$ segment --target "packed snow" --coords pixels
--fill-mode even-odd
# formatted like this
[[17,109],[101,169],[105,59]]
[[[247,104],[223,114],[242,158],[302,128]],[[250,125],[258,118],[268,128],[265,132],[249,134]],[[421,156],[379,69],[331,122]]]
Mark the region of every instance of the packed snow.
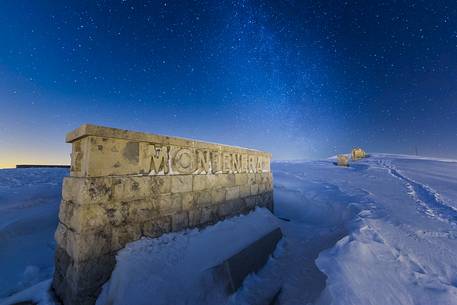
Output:
[[0,174],[0,299],[31,286],[52,276],[54,255],[54,234],[58,221],[57,217],[61,194],[62,181],[64,176],[68,175],[68,169],[1,169]]
[[168,234],[156,239],[145,238],[137,242],[131,243],[117,254],[117,265],[108,284],[104,286],[104,291],[97,301],[97,305],[108,305],[125,304],[150,305],[152,299],[156,305],[178,304],[184,300],[186,304],[223,304],[227,299],[223,282],[215,282],[216,278],[213,274],[212,269],[256,240],[278,227],[278,221],[268,210],[259,208],[249,214],[236,217],[220,222],[201,231],[195,229],[182,232]]
[[[249,214],[233,218],[201,230],[190,230],[164,235],[157,239],[144,239],[131,243],[117,254],[117,264],[110,281],[106,283],[96,304],[282,304],[313,304],[317,305],[342,304],[416,304],[457,304],[457,180],[457,161],[384,154],[373,154],[368,158],[351,163],[350,167],[336,167],[333,160],[286,162],[272,162],[275,188],[275,215],[262,208]],[[0,303],[4,305],[31,299],[42,304],[53,304],[52,296],[46,292],[50,284],[49,280],[36,283],[51,276],[53,249],[52,237],[56,221],[61,179],[67,172],[55,170],[0,171],[0,238]],[[232,295],[227,295],[222,286],[212,277],[211,268],[275,226],[280,226],[284,235],[273,255],[260,271],[247,277],[240,289]],[[46,223],[43,219],[49,219],[49,226],[36,226]],[[6,298],[6,296],[28,287],[29,288]]]

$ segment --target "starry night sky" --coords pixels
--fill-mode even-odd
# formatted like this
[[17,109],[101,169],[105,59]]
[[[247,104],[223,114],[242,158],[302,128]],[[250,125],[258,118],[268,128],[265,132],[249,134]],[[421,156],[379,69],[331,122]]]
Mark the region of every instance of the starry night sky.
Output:
[[453,1],[249,1],[99,1],[0,1],[0,167],[23,163],[69,163],[69,145],[64,143],[65,133],[86,123],[185,137],[272,151],[274,159],[315,159],[350,151],[352,146],[361,146],[370,152],[415,153],[416,145],[420,155],[457,158],[457,4]]

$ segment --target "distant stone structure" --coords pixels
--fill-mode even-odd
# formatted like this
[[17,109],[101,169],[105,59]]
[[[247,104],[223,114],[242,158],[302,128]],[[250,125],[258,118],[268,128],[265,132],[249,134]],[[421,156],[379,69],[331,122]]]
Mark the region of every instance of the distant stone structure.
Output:
[[84,125],[67,135],[66,141],[72,144],[70,176],[64,179],[58,226],[55,236],[57,242],[53,285],[56,295],[65,305],[94,304],[103,284],[108,280],[115,265],[115,253],[129,242],[137,240],[142,236],[157,237],[165,233],[214,223],[227,217],[247,212],[259,206],[273,210],[272,175],[270,169],[271,154],[255,150],[191,140],[89,125]]
[[358,160],[366,157],[366,155],[365,151],[361,148],[353,148],[351,153],[352,157],[352,160]]
[[70,165],[52,165],[34,164],[19,164],[15,166],[17,167],[15,168],[65,168],[69,169],[70,167]]
[[338,155],[337,158],[337,165],[340,166],[349,166],[349,157],[345,155]]

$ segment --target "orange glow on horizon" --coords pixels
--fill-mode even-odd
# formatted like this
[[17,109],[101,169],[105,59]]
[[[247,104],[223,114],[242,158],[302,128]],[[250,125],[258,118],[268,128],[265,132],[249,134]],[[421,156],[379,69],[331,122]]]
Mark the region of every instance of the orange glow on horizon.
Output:
[[38,155],[31,157],[23,153],[11,154],[13,153],[4,154],[3,156],[0,152],[0,169],[16,168],[16,165],[69,165],[70,161],[67,154],[57,155],[52,155],[38,156]]
[[15,168],[16,166],[16,164],[10,163],[0,163],[0,169]]

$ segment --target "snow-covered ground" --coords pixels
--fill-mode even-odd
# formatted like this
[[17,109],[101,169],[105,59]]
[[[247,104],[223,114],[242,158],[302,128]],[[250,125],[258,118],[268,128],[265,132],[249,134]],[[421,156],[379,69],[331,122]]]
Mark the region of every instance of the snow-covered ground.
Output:
[[[157,239],[146,238],[130,244],[118,254],[116,267],[109,282],[105,287],[102,294],[97,301],[97,305],[131,304],[142,305],[149,305],[153,299],[153,304],[157,305],[178,304],[225,304],[228,300],[223,281],[218,281],[211,269],[215,267],[253,242],[279,226],[279,222],[268,210],[259,208],[250,214],[232,218],[200,231],[196,229],[178,233],[167,234]],[[261,298],[266,299],[271,298],[277,290],[271,289]]]
[[[276,304],[361,304],[457,304],[457,161],[432,159],[395,155],[375,154],[368,158],[352,163],[350,168],[337,167],[329,160],[302,162],[273,162],[272,167],[274,173],[276,218],[264,209],[220,223],[201,231],[193,230],[165,235],[158,239],[144,239],[130,244],[117,255],[118,263],[111,279],[105,286],[97,304],[269,304],[274,293],[281,288]],[[0,298],[44,278],[46,272],[52,265],[52,239],[52,229],[33,233],[47,241],[22,236],[23,230],[6,230],[16,217],[23,219],[22,226],[28,228],[38,222],[32,218],[48,205],[42,201],[41,207],[32,201],[22,200],[30,203],[0,216]],[[270,227],[281,226],[284,235],[273,256],[259,273],[248,277],[240,290],[228,297],[218,283],[214,282],[208,268],[221,261]],[[0,174],[0,202],[0,209],[15,205],[16,198],[30,198],[25,190],[7,197],[9,188],[14,189],[12,181],[17,181],[17,190],[21,190],[20,184],[33,185],[26,174],[13,171]],[[44,304],[52,304],[51,298],[44,292],[51,282],[45,281],[31,288],[4,300],[4,304],[32,298]],[[26,281],[27,266],[37,266],[40,271],[33,281]],[[62,173],[48,172],[50,176],[42,181],[53,181],[58,189]],[[54,210],[44,213],[56,221],[57,189],[53,192]],[[49,258],[42,263],[26,261],[34,256]],[[14,256],[15,268],[4,262]],[[9,243],[4,242],[4,236],[8,236]]]
[[63,177],[69,174],[67,169],[1,169],[0,174],[0,299],[51,277],[53,272],[54,234],[57,223],[57,217],[61,194],[61,189]]

